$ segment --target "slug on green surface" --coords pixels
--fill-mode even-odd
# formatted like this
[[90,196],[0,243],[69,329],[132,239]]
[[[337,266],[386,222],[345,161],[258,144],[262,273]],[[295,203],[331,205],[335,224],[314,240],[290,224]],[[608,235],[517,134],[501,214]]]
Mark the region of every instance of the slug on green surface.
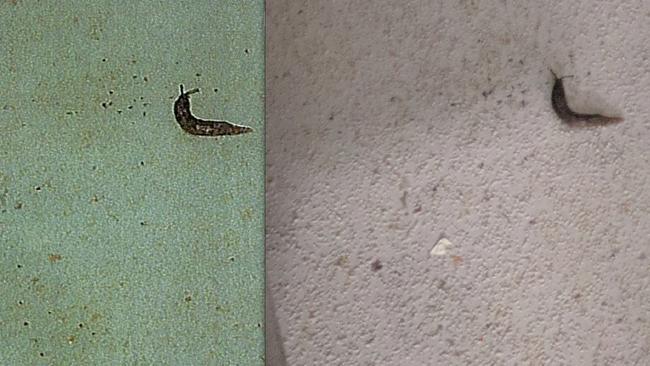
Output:
[[205,136],[212,136],[235,135],[251,132],[252,128],[245,126],[238,125],[225,121],[221,121],[203,120],[192,115],[190,108],[190,95],[199,92],[198,88],[192,89],[184,93],[184,88],[182,84],[180,86],[180,94],[174,104],[174,112],[176,120],[184,131],[192,135]]

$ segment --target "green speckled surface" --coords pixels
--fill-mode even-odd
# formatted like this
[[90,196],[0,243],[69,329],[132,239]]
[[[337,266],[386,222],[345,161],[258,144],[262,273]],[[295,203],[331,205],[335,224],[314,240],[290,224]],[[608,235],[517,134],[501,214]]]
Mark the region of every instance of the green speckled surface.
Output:
[[[0,365],[263,365],[264,147],[263,107],[264,75],[263,1],[0,1],[0,272]],[[171,109],[180,84],[203,91],[191,97],[193,113],[208,119],[224,119],[253,127],[254,133],[215,139],[187,135],[177,126]]]

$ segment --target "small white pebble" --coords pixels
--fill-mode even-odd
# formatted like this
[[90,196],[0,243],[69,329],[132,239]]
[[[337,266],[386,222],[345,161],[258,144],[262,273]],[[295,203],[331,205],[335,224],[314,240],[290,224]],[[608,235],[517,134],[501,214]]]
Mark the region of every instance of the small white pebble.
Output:
[[431,251],[430,254],[432,256],[442,256],[447,254],[447,249],[448,249],[453,245],[449,240],[445,238],[441,238],[434,246]]

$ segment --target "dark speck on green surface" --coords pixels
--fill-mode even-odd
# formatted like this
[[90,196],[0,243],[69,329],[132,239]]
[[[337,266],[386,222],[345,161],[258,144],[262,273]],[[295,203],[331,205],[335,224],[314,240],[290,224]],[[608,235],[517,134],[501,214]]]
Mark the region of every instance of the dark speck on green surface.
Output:
[[61,260],[62,258],[63,257],[59,254],[51,254],[47,256],[49,257],[48,258],[49,262],[54,263],[55,263]]

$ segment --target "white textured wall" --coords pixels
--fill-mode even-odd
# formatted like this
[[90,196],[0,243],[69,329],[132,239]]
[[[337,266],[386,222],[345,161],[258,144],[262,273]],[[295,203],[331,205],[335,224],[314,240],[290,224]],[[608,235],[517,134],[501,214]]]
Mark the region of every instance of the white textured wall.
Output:
[[[287,365],[650,365],[650,1],[533,1],[493,0],[415,1],[271,0],[267,2],[268,158],[267,262],[269,295],[274,304],[268,315],[279,330]],[[567,92],[579,106],[624,112],[625,123],[597,128],[572,129],[561,124],[550,107],[551,67],[561,74],[572,74]],[[444,256],[431,256],[429,252],[441,236],[453,243]],[[269,355],[270,364],[282,365],[282,354]]]

